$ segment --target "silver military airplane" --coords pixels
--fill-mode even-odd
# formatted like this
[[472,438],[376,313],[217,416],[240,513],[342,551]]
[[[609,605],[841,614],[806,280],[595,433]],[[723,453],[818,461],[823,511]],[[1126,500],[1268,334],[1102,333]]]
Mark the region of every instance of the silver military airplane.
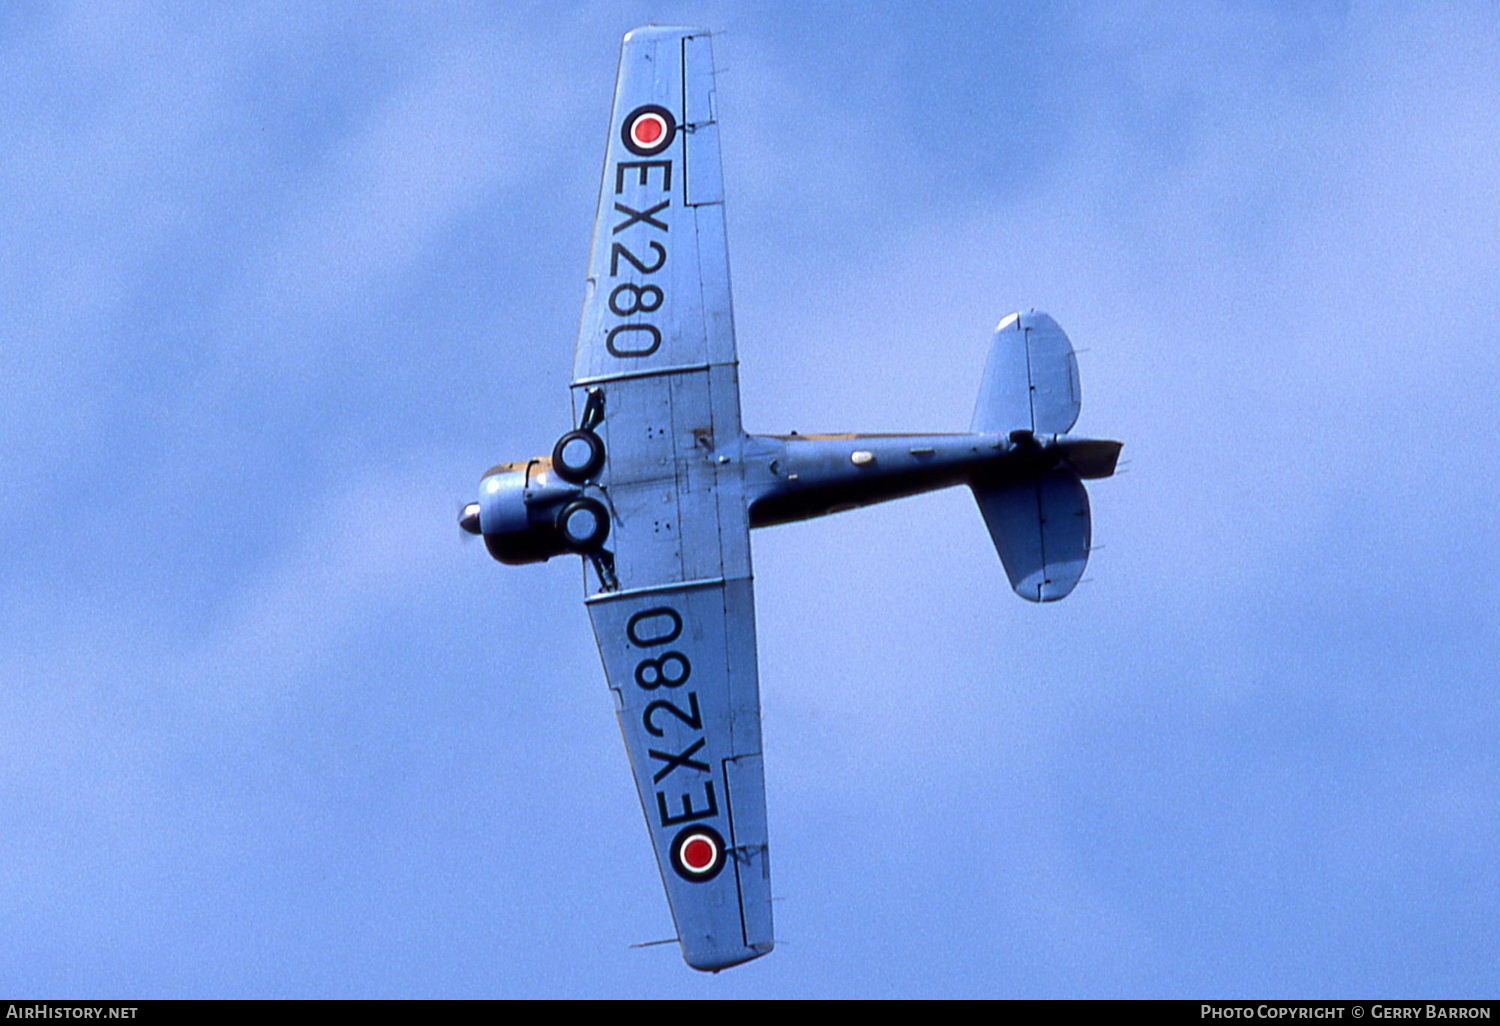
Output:
[[1122,443],[1068,436],[1080,410],[1079,372],[1069,338],[1045,312],[1012,313],[994,332],[969,433],[894,435],[751,435],[742,430],[727,253],[715,75],[709,34],[703,30],[650,26],[631,31],[623,41],[571,388],[576,426],[560,437],[551,454],[490,468],[459,520],[503,564],[527,564],[574,552],[587,562],[585,598],[684,958],[691,967],[714,972],[768,954],[773,936],[749,530],[806,519],[938,488],[969,485],[1015,592],[1034,603],[1063,599],[1079,581],[1090,551],[1091,519],[1083,480],[1113,475]]

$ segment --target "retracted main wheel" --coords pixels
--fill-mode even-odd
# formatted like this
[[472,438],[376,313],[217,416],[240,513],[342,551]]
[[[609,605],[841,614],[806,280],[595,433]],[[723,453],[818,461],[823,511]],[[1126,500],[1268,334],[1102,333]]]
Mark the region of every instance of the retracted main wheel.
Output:
[[584,497],[568,502],[558,514],[557,527],[563,539],[570,549],[579,552],[587,552],[599,549],[609,532],[609,520],[605,507],[595,499]]
[[577,429],[564,434],[558,441],[553,450],[553,469],[564,481],[574,484],[580,484],[595,476],[603,465],[605,457],[604,444],[597,434],[588,429]]

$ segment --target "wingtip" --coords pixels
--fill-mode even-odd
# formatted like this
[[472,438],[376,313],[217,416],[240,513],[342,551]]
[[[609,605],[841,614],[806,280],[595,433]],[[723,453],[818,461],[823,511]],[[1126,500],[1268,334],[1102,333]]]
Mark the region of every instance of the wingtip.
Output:
[[698,971],[708,973],[717,973],[749,962],[769,954],[774,948],[774,942],[764,942],[749,948],[741,948],[731,953],[717,953],[711,957],[694,959],[684,950],[684,960],[688,966]]

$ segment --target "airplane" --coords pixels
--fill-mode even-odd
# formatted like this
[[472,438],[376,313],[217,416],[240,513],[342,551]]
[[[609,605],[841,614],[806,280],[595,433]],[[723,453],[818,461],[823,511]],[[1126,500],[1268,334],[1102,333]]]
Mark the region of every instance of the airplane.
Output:
[[1083,480],[1113,475],[1122,443],[1069,436],[1080,410],[1079,372],[1070,339],[1049,315],[1035,311],[1010,314],[994,331],[969,432],[941,434],[750,435],[742,429],[727,251],[716,82],[709,32],[702,29],[646,26],[623,38],[571,388],[574,422],[548,455],[493,466],[481,479],[478,500],[463,507],[459,522],[502,564],[531,564],[574,553],[584,559],[585,599],[684,959],[692,968],[715,972],[768,954],[774,945],[749,532],[944,487],[971,487],[1013,590],[1032,603],[1061,600],[1079,583],[1091,548],[1091,515]]

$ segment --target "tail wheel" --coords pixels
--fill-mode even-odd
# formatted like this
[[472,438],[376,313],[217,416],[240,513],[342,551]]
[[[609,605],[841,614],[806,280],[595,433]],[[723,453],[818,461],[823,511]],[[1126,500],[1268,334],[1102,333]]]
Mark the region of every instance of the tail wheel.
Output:
[[554,472],[567,483],[580,484],[592,478],[602,468],[605,458],[604,444],[597,434],[588,429],[577,429],[564,434],[555,445],[552,456]]
[[585,497],[568,502],[558,514],[557,525],[560,535],[571,550],[578,552],[589,552],[599,549],[609,532],[609,519],[605,507],[595,499]]

